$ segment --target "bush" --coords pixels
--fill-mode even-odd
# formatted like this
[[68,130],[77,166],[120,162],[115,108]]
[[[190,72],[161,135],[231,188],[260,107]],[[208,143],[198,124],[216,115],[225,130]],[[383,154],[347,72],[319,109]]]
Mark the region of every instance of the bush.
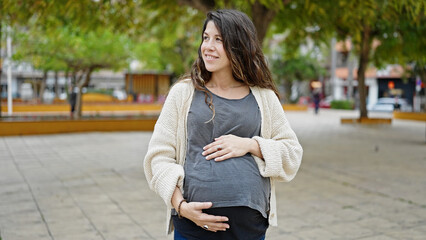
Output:
[[350,110],[354,109],[354,103],[352,101],[346,100],[335,100],[331,101],[331,108],[334,109],[341,109]]
[[98,89],[88,88],[86,91],[86,93],[96,93],[100,94],[111,95],[112,97],[113,93],[113,89]]

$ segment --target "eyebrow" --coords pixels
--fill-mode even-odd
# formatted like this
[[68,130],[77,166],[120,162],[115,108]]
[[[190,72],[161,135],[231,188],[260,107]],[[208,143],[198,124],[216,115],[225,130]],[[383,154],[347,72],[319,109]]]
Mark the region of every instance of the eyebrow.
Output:
[[[223,37],[219,34],[215,34],[217,35],[215,35],[213,36]],[[206,32],[204,32],[203,35],[208,35],[208,36],[210,35]]]

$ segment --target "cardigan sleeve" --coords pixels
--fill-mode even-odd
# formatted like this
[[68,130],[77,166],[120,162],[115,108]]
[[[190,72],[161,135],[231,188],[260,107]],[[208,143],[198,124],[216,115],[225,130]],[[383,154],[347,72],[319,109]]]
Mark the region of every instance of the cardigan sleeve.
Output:
[[172,207],[171,200],[175,187],[182,183],[184,178],[184,171],[183,167],[177,163],[177,137],[179,137],[177,133],[179,110],[178,108],[182,93],[180,84],[176,84],[170,91],[161,111],[160,115],[155,125],[153,133],[149,143],[147,152],[144,161],[144,170],[146,178],[150,188],[158,194],[164,201],[168,207]]
[[257,136],[252,138],[258,142],[263,158],[263,160],[255,156],[254,157],[258,165],[260,172],[263,177],[271,177],[278,181],[283,181],[287,182],[292,180],[295,176],[300,166],[303,154],[303,150],[285,115],[283,108],[278,99],[272,91],[268,91],[266,94],[266,104],[264,104],[263,114],[264,120],[262,123],[268,125],[264,127],[265,133],[262,133],[262,137]]

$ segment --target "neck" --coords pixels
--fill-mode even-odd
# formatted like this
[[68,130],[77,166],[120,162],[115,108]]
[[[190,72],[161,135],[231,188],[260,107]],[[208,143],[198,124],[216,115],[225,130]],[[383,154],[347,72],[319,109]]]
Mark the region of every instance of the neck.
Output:
[[226,89],[233,88],[243,86],[244,84],[240,82],[239,82],[233,78],[232,74],[225,74],[217,73],[213,73],[210,80],[209,81],[206,85],[207,87],[214,88],[219,87],[217,88]]

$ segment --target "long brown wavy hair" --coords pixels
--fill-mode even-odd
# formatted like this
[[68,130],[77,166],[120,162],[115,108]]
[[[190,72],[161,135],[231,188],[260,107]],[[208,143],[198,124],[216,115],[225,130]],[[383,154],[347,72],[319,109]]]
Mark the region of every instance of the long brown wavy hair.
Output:
[[269,69],[266,63],[256,32],[255,26],[248,16],[240,11],[228,9],[207,12],[207,17],[204,23],[201,35],[201,42],[198,51],[198,57],[192,66],[191,73],[191,77],[194,87],[198,90],[203,91],[206,95],[205,102],[213,112],[213,120],[215,113],[211,93],[205,89],[205,85],[210,81],[212,74],[206,68],[202,57],[201,46],[203,42],[203,34],[209,21],[213,21],[221,36],[226,54],[231,63],[232,74],[234,79],[251,87],[256,86],[273,90],[279,98],[278,91],[275,86]]

